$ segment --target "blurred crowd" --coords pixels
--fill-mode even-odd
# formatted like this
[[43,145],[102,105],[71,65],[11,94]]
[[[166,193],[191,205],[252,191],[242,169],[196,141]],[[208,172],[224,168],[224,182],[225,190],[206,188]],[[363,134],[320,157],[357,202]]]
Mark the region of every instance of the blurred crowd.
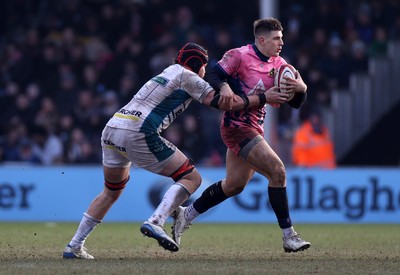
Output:
[[[101,160],[100,134],[105,124],[115,111],[125,104],[148,79],[172,63],[178,49],[188,41],[199,43],[209,50],[211,66],[219,59],[226,50],[253,42],[252,22],[259,17],[259,0],[242,1],[238,0],[224,1],[207,0],[199,1],[135,0],[62,0],[58,1],[40,0],[7,0],[1,2],[0,17],[0,163],[19,162],[48,165],[55,164],[99,164]],[[367,72],[369,58],[386,54],[388,41],[400,39],[400,2],[395,0],[367,0],[363,1],[325,0],[300,1],[292,0],[279,0],[279,17],[283,24],[285,45],[281,55],[301,72],[310,92],[307,106],[330,107],[330,92],[334,89],[347,87],[350,73]],[[218,129],[221,112],[193,103],[188,111],[163,133],[197,163],[206,166],[224,166],[225,148],[221,140]],[[279,134],[280,139],[290,139],[294,129],[301,119],[301,114],[285,105],[278,110]]]

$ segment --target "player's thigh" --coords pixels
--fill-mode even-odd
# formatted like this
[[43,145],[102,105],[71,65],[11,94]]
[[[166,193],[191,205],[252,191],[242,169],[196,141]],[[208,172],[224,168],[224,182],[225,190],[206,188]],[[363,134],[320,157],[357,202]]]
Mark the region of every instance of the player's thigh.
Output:
[[118,183],[123,181],[129,177],[130,173],[130,167],[109,167],[103,166],[104,178],[107,181],[111,183]]
[[222,187],[224,192],[227,196],[232,196],[237,194],[241,192],[254,174],[254,170],[240,157],[235,154],[235,153],[228,149],[226,156],[226,180],[222,183]]
[[286,176],[284,164],[275,151],[271,148],[267,142],[263,139],[252,148],[248,156],[247,161],[248,165],[254,169],[254,170],[268,178],[271,186],[281,186],[285,185]]
[[130,171],[131,162],[127,156],[127,149],[122,141],[124,134],[120,132],[115,133],[114,128],[106,127],[103,131],[101,136],[102,156],[103,169],[104,177],[105,181],[112,183],[117,183],[122,181],[128,178]]
[[174,153],[166,162],[164,166],[159,173],[160,174],[164,176],[169,176],[171,175],[178,170],[187,159],[187,157],[177,148],[175,148],[175,152]]
[[175,153],[176,147],[165,139],[156,133],[147,133],[132,131],[125,129],[121,129],[110,127],[105,127],[102,134],[103,165],[110,168],[121,168],[130,166],[131,164],[135,167],[139,167],[154,173],[160,174],[160,173],[170,161]]

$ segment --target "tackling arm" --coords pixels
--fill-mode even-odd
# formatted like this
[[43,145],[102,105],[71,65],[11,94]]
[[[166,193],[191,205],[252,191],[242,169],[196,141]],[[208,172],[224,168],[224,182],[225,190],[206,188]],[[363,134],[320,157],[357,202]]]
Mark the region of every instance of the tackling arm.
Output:
[[227,84],[227,77],[223,71],[216,65],[212,67],[207,71],[207,72],[204,79],[212,86],[214,90],[219,91],[223,85]]
[[232,109],[224,108],[219,106],[218,102],[220,97],[219,92],[213,91],[211,91],[206,97],[202,103],[211,107],[225,111],[237,111],[257,106],[263,106],[266,102],[266,97],[264,93],[261,94],[248,96],[244,95],[242,96],[234,95],[234,99]]

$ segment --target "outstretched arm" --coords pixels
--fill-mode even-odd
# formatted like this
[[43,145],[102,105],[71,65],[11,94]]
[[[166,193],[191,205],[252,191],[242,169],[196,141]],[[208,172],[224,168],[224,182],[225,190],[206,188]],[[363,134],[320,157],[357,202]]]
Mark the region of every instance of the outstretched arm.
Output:
[[222,71],[216,64],[206,72],[205,79],[219,94],[218,106],[222,109],[232,110],[234,103],[238,101],[237,97],[234,97],[234,93],[227,82],[227,76],[224,71]]
[[258,106],[259,107],[263,107],[267,103],[272,104],[276,103],[278,104],[282,104],[288,101],[288,94],[278,92],[278,87],[272,87],[264,93],[248,96],[239,96],[235,94],[234,97],[233,104],[231,109],[225,107],[219,104],[220,97],[219,92],[214,91],[210,92],[204,100],[203,104],[225,111],[237,111],[249,108]]

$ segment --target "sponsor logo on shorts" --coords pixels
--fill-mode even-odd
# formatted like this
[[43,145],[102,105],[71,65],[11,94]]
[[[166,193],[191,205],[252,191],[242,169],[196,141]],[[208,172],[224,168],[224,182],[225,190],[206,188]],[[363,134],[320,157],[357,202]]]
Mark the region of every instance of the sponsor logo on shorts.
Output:
[[121,146],[116,145],[112,142],[109,140],[103,140],[104,144],[110,146],[111,146],[118,150],[118,151],[125,152],[126,152],[126,148]]

